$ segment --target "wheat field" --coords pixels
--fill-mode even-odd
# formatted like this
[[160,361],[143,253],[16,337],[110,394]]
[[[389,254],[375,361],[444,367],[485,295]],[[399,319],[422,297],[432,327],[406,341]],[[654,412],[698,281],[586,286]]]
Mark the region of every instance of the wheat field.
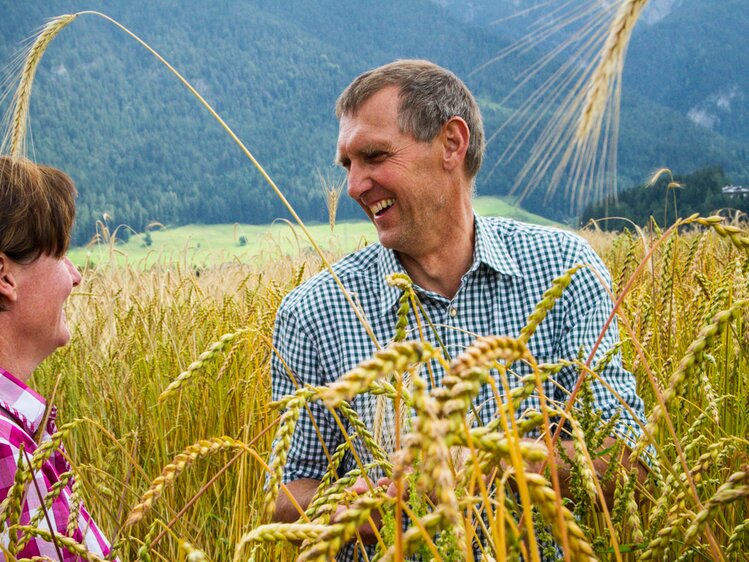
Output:
[[[745,223],[691,216],[663,233],[655,224],[615,236],[583,231],[613,274],[615,308],[623,343],[604,358],[621,351],[625,366],[635,374],[648,418],[632,450],[603,446],[611,427],[594,411],[585,382],[605,366],[580,360],[538,365],[524,344],[569,284],[573,269],[554,282],[520,334],[498,334],[480,339],[449,365],[443,387],[427,388],[417,366],[429,359],[444,361],[439,351],[421,341],[403,341],[396,325],[394,342],[329,387],[306,388],[274,405],[270,396],[271,336],[275,312],[285,294],[338,257],[322,251],[276,185],[222,119],[173,67],[131,32],[101,13],[83,12],[51,20],[28,50],[3,150],[23,155],[29,100],[37,64],[56,34],[82,14],[101,16],[131,35],[171,70],[225,129],[285,204],[316,251],[295,259],[282,256],[262,268],[238,261],[200,268],[164,263],[146,269],[112,265],[84,271],[84,281],[69,301],[68,316],[74,332],[71,343],[46,361],[33,376],[32,385],[60,406],[60,433],[30,461],[33,467],[62,442],[77,476],[74,493],[81,496],[123,560],[329,560],[375,512],[383,515],[378,560],[400,560],[414,552],[426,560],[539,560],[541,549],[553,560],[559,543],[565,560],[746,560],[749,550],[749,450],[746,413],[749,402],[749,236]],[[332,453],[327,480],[297,524],[272,524],[268,519],[281,488],[280,477],[294,424],[309,401],[322,400],[370,450],[376,464],[343,476],[334,473],[344,449]],[[591,83],[575,106],[584,112],[564,126],[583,155],[599,141],[617,92],[628,38],[645,1],[622,0],[613,14],[598,72],[591,66]],[[376,393],[407,413],[398,449],[390,456],[348,405],[349,399],[362,392]],[[481,428],[465,422],[473,399],[493,368],[503,376],[522,360],[533,372],[499,409],[498,419]],[[581,382],[566,405],[547,404],[541,395],[541,412],[523,412],[523,402],[560,369],[571,365],[579,369]],[[547,452],[557,446],[549,419],[563,419],[575,452],[570,456],[572,500],[561,502],[556,468]],[[422,491],[394,499],[377,487],[354,497],[345,488],[374,467],[393,477],[398,488]],[[402,291],[401,318],[421,310],[407,278],[390,280]],[[22,485],[10,489],[0,520],[15,521]],[[596,176],[596,171],[569,153],[574,173]],[[605,474],[596,474],[592,460],[604,456],[612,459]],[[603,500],[603,486],[616,488],[610,507]],[[40,533],[39,529],[17,526],[9,531],[23,535]],[[537,444],[521,440],[536,429],[542,436]],[[329,517],[337,505],[347,506],[333,524]],[[549,464],[541,474],[528,469],[535,463]],[[411,522],[405,531],[398,523],[406,514]],[[640,459],[645,476],[637,477]]]
[[[71,299],[68,316],[75,329],[71,344],[46,361],[34,376],[33,384],[59,403],[62,421],[70,423],[63,440],[82,483],[84,499],[125,560],[248,560],[292,560],[296,554],[284,539],[318,538],[352,537],[352,531],[326,525],[324,509],[296,526],[268,526],[265,484],[273,436],[289,418],[270,404],[269,364],[274,313],[285,293],[322,267],[318,258],[280,259],[272,270],[254,271],[251,264],[234,263],[201,270],[161,267],[146,271],[114,266],[85,272],[84,282]],[[584,233],[611,269],[617,295],[626,290],[618,312],[625,365],[634,372],[651,421],[656,404],[664,400],[670,431],[662,421],[652,443],[658,452],[642,485],[624,471],[600,476],[617,480],[615,502],[606,519],[589,491],[597,484],[585,460],[598,453],[601,428],[582,398],[572,414],[583,454],[572,460],[576,499],[564,524],[572,559],[633,560],[742,560],[749,552],[749,470],[746,407],[749,402],[749,257],[746,231],[728,229],[733,239],[708,229],[630,234]],[[436,560],[466,559],[460,540],[480,523],[465,514],[475,509],[491,512],[487,525],[500,527],[485,544],[486,560],[514,559],[526,546],[530,528],[537,537],[560,536],[557,515],[542,506],[550,485],[527,473],[525,485],[538,512],[529,514],[535,525],[517,526],[506,515],[523,516],[523,505],[498,507],[491,495],[459,486],[431,506],[406,505],[404,509],[423,510],[424,529],[402,539],[407,550],[430,544],[426,551]],[[521,449],[511,430],[496,427],[474,444],[476,457],[489,467],[497,457],[481,456],[487,451],[511,457],[505,445],[532,460],[534,451]],[[489,362],[508,358],[522,347],[518,340],[499,337]],[[381,489],[371,494],[367,509],[393,510]],[[462,528],[452,539],[431,540],[439,528]],[[411,387],[410,401],[423,419],[417,395],[428,401],[430,395]],[[381,386],[384,373],[375,373],[364,385]],[[426,451],[435,446],[422,422]],[[429,479],[439,487],[439,470],[432,466]],[[462,478],[458,472],[444,476],[449,481]]]

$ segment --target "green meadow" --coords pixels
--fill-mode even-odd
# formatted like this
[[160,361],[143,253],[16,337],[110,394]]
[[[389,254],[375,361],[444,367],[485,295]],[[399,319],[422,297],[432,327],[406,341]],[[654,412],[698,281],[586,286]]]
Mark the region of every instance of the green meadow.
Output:
[[[69,255],[74,264],[83,267],[112,263],[142,267],[148,267],[156,264],[211,265],[235,260],[263,264],[281,255],[296,256],[312,249],[298,225],[284,219],[280,219],[273,223],[260,225],[237,224],[191,225],[152,228],[148,232],[132,234],[126,242],[121,241],[124,226],[114,230],[99,228],[100,241],[87,246],[71,248]],[[333,228],[328,224],[312,224],[306,225],[317,242],[324,250],[338,255],[357,249],[377,240],[374,226],[367,221],[347,221],[336,222]],[[509,199],[481,195],[475,199],[474,207],[479,214],[487,216],[501,216],[532,223],[558,226],[558,224],[513,205]],[[145,243],[150,236],[150,246]]]

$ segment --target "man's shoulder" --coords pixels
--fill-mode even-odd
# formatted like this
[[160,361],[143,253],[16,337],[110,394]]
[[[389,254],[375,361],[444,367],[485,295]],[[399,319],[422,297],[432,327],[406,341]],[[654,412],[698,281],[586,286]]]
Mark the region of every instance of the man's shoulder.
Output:
[[[336,303],[346,301],[345,297],[329,270],[324,269],[292,290],[284,299],[279,310],[281,314],[296,312],[306,315],[313,314],[321,307],[328,308]],[[346,256],[333,264],[332,268],[336,275],[349,292],[356,292],[376,278],[377,265],[382,247],[378,244],[373,244]]]

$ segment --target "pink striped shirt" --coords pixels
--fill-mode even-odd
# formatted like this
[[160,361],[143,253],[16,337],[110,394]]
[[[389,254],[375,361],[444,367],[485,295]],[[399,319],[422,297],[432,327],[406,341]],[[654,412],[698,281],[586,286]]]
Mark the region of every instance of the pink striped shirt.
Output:
[[[48,509],[44,509],[44,498],[51,488],[70,467],[59,447],[43,465],[26,488],[20,516],[20,525],[28,525],[33,519],[35,527],[48,531],[53,528],[52,535],[67,536],[84,546],[88,551],[101,557],[108,556],[111,550],[109,544],[85,508],[81,506],[74,531],[68,536],[67,530],[73,479],[70,480]],[[37,448],[34,437],[44,418],[46,403],[45,399],[18,379],[0,368],[0,506],[14,482],[21,444],[25,452],[24,465],[30,459]],[[71,562],[82,559],[63,547],[33,536],[28,542],[19,541],[17,545],[24,545],[15,554],[17,558],[48,557],[54,561]],[[56,432],[55,422],[56,408],[52,407],[41,437],[41,442],[50,440],[50,436]],[[0,545],[7,550],[10,538],[7,519],[1,523]],[[4,560],[3,549],[0,547],[0,560]],[[39,513],[41,508],[47,513]]]

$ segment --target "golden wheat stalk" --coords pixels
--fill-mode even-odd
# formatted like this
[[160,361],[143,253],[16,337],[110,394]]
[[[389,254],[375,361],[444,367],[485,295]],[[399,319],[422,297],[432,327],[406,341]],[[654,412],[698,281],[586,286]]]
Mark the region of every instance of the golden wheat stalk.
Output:
[[[667,408],[678,394],[682,386],[691,374],[695,372],[704,358],[706,349],[727,327],[730,322],[737,319],[749,305],[749,300],[735,302],[732,307],[715,314],[710,323],[703,327],[697,337],[688,348],[685,355],[672,375],[668,386],[663,394],[663,405],[659,404],[655,406],[649,417],[646,429],[646,434],[657,436],[659,429],[659,423]],[[646,444],[645,440],[641,438],[634,450],[630,462],[634,462],[638,455],[643,451]]]
[[32,88],[36,70],[48,45],[66,26],[76,19],[78,14],[66,14],[50,19],[42,29],[34,42],[31,46],[25,59],[18,87],[13,97],[10,127],[7,138],[3,140],[3,153],[7,147],[12,157],[22,156],[25,152],[25,143],[27,134],[28,118]]
[[269,469],[269,477],[265,493],[265,519],[271,519],[275,511],[277,499],[283,477],[283,472],[288,454],[292,444],[292,438],[300,415],[307,401],[306,393],[299,393],[294,399],[287,402],[287,408],[281,418],[274,442]]
[[[528,487],[534,506],[538,508],[544,520],[551,524],[551,531],[561,543],[558,526],[553,524],[557,518],[557,510],[556,493],[543,476],[533,473],[525,473]],[[567,529],[567,543],[570,549],[570,556],[572,560],[590,562],[594,562],[596,558],[591,547],[582,530],[577,524],[573,515],[566,507],[562,507],[561,513],[565,521]]]
[[143,495],[139,504],[133,507],[126,521],[125,526],[133,525],[142,519],[147,511],[151,509],[154,503],[161,495],[166,487],[172,484],[184,469],[199,459],[230,449],[237,449],[244,450],[248,447],[243,443],[226,436],[199,441],[187,447],[184,451],[176,456],[173,461],[165,466],[161,475],[154,480],[148,490]]
[[749,465],[742,470],[731,475],[726,482],[721,485],[713,496],[705,505],[704,509],[697,514],[684,535],[684,548],[689,547],[696,539],[698,535],[705,526],[709,520],[715,516],[719,508],[729,503],[749,498]]
[[334,180],[324,177],[322,173],[318,170],[317,174],[319,183],[322,190],[328,211],[329,225],[332,233],[334,231],[338,206],[343,188],[346,183],[346,179]]
[[[36,527],[41,520],[50,510],[52,505],[59,497],[65,489],[74,475],[73,470],[60,473],[59,480],[52,485],[44,498],[44,502],[29,521],[28,525]],[[22,544],[20,548],[24,548]]]
[[339,380],[326,386],[319,387],[319,396],[328,408],[334,408],[344,401],[349,401],[362,392],[366,392],[373,381],[395,371],[402,371],[410,365],[424,362],[436,357],[439,353],[429,343],[417,341],[396,343],[382,350],[376,352],[372,358],[362,362],[356,367],[342,376]]
[[96,554],[89,551],[85,546],[70,538],[58,533],[52,534],[46,529],[24,525],[16,525],[11,528],[13,534],[17,531],[22,533],[22,535],[29,535],[39,537],[48,542],[59,545],[75,555],[79,558],[91,562],[105,562],[105,560]]
[[197,360],[190,364],[185,371],[181,372],[162,392],[158,398],[159,403],[162,403],[172,395],[176,393],[193,378],[194,374],[200,370],[240,336],[247,332],[249,328],[243,328],[231,333],[224,334],[220,339],[209,346],[209,348],[200,355]]
[[[25,491],[26,484],[32,480],[32,472],[26,468],[24,443],[20,443],[17,465],[13,483],[9,489],[6,498],[0,505],[0,533],[5,529],[6,520],[10,527],[17,526],[20,522],[22,507],[22,501]],[[15,532],[10,532],[10,537],[7,544],[9,552],[14,553],[18,550],[18,534]]]
[[52,455],[57,450],[61,447],[62,442],[74,428],[81,424],[84,420],[80,419],[76,419],[61,426],[57,432],[50,436],[49,440],[44,441],[35,451],[31,459],[30,465],[32,471],[36,471],[41,470],[42,466]]
[[244,535],[237,545],[237,549],[247,544],[255,542],[289,542],[293,543],[308,540],[316,540],[325,532],[330,528],[326,525],[301,523],[280,524],[279,523],[262,525]]
[[298,562],[324,562],[333,560],[343,545],[354,537],[358,528],[369,520],[372,512],[387,503],[392,502],[392,498],[380,495],[376,496],[365,495],[360,497],[344,511],[340,514],[334,524],[326,526],[324,531],[318,536],[316,542],[310,544],[308,549],[301,552],[298,558]]
[[598,64],[590,78],[584,103],[581,111],[575,136],[578,146],[582,146],[586,141],[592,137],[595,131],[600,131],[606,106],[610,98],[614,85],[620,80],[627,48],[633,30],[641,12],[649,0],[621,0],[619,8],[609,27],[607,38],[599,54]]

